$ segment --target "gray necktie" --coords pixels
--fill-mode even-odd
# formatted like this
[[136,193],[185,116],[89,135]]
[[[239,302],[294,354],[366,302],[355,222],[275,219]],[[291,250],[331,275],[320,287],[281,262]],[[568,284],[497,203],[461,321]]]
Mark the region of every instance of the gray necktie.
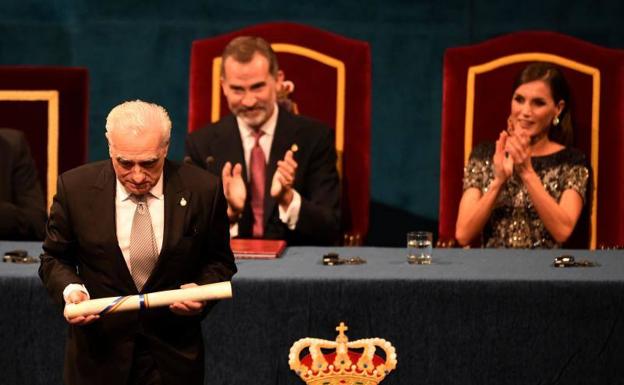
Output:
[[156,263],[158,256],[158,251],[152,226],[151,218],[147,204],[146,194],[141,196],[132,196],[131,200],[137,204],[132,225],[130,241],[130,262],[131,274],[138,290],[141,291],[145,283],[149,277]]

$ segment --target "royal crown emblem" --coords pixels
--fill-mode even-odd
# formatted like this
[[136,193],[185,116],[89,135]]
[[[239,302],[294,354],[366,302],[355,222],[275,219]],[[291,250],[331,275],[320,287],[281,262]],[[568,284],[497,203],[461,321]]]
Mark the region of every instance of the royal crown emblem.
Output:
[[[292,345],[289,355],[289,366],[307,385],[375,385],[380,383],[388,373],[396,368],[397,360],[395,349],[390,342],[380,338],[362,339],[350,342],[344,332],[349,329],[342,321],[336,329],[339,333],[335,341],[312,338],[304,338],[297,341]],[[378,348],[383,350],[385,358],[375,354]],[[302,351],[306,349],[310,352],[301,358]]]

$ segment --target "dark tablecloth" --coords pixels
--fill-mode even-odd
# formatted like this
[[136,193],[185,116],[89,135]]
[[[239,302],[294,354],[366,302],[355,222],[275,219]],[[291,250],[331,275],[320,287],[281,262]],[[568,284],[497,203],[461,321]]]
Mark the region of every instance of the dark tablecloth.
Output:
[[[389,341],[397,348],[398,366],[382,384],[618,384],[624,383],[624,255],[622,251],[560,251],[434,249],[433,264],[429,266],[408,265],[405,261],[405,250],[389,248],[291,248],[278,260],[238,261],[239,272],[233,280],[234,297],[217,305],[203,324],[206,347],[206,384],[304,384],[288,368],[289,347],[303,336],[335,340],[335,328],[341,320],[347,323],[349,340],[379,336]],[[60,384],[65,325],[58,309],[53,308],[36,275],[37,265],[0,264],[0,295],[4,310],[0,316],[3,347],[0,357],[0,369],[7,384]],[[368,261],[363,265],[330,267],[321,265],[321,255],[335,250],[343,256],[360,256]],[[590,268],[555,268],[551,266],[554,257],[565,253],[595,261],[601,266]],[[37,256],[39,244],[1,242],[0,251],[24,247]]]

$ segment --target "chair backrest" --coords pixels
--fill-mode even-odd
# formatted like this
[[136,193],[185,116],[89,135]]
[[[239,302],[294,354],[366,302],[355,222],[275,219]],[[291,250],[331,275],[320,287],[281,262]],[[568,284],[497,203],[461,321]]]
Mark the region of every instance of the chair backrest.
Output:
[[364,237],[368,229],[370,161],[370,134],[371,72],[370,49],[368,43],[347,38],[312,27],[286,22],[273,22],[254,26],[212,38],[194,41],[192,46],[190,76],[189,113],[189,133],[217,120],[228,113],[227,104],[220,89],[220,56],[225,46],[235,37],[243,35],[259,36],[270,42],[278,58],[280,67],[285,73],[285,78],[295,84],[295,90],[292,96],[301,114],[312,117],[335,129],[335,140],[338,159],[337,165],[342,185],[343,227],[346,232]]
[[87,156],[88,104],[88,73],[87,68],[26,66],[0,66],[0,127],[14,128],[23,131],[27,139],[38,170],[42,188],[46,196],[48,208],[51,204],[56,191],[57,174],[85,163]]
[[593,191],[589,197],[590,207],[579,223],[570,241],[569,247],[612,247],[624,244],[624,225],[618,218],[624,211],[624,204],[620,198],[624,192],[624,167],[621,153],[624,124],[624,51],[604,48],[562,34],[543,31],[527,31],[509,34],[474,45],[447,49],[444,58],[439,232],[440,240],[448,245],[454,237],[458,206],[461,197],[463,168],[473,146],[483,141],[494,141],[500,131],[505,128],[509,112],[513,81],[524,66],[533,61],[553,62],[562,69],[571,89],[572,99],[572,116],[574,127],[574,146],[585,152],[593,171]]

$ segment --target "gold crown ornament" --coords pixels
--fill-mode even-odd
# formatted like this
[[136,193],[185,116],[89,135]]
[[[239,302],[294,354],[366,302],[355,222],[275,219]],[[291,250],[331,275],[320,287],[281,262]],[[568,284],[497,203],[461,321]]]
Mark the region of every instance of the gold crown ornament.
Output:
[[[377,385],[384,379],[386,375],[396,368],[397,358],[395,349],[390,342],[380,338],[362,339],[350,342],[344,332],[349,329],[342,321],[337,328],[338,334],[335,341],[312,338],[304,338],[297,341],[292,345],[289,355],[289,366],[307,385]],[[375,353],[378,347],[384,351],[385,359]],[[301,358],[301,352],[307,349],[309,353]]]

